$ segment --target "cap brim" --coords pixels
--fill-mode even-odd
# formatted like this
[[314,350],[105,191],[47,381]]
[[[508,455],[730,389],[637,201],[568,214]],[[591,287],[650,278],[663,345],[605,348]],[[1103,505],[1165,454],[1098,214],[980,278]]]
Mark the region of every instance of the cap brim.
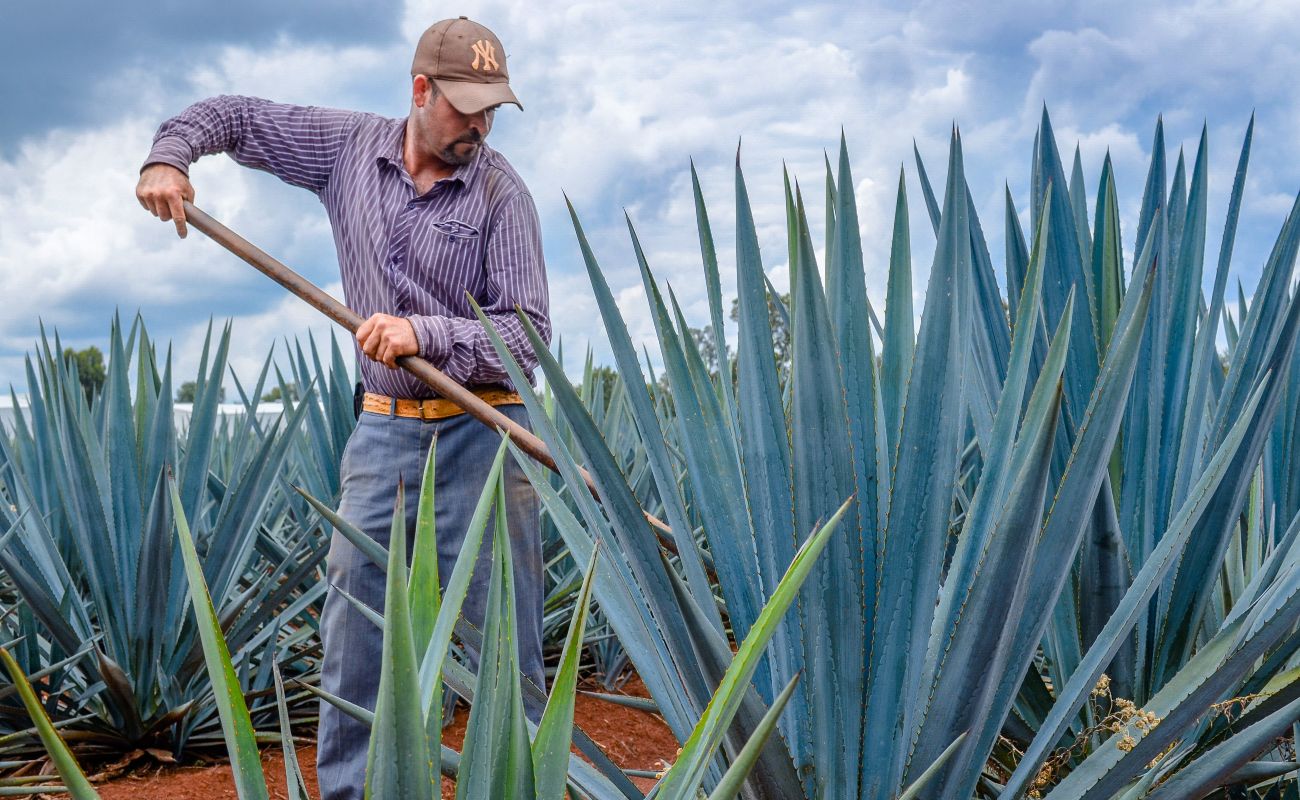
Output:
[[462,114],[473,114],[493,106],[509,103],[516,104],[522,111],[523,107],[507,83],[488,83],[453,81],[435,78],[434,82],[440,92],[446,96],[449,103]]

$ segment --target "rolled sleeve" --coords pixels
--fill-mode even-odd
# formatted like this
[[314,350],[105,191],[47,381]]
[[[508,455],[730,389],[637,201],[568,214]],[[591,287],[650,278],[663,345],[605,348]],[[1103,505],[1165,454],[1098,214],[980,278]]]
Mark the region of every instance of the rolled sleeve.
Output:
[[173,135],[160,135],[155,140],[148,156],[141,170],[155,163],[167,164],[179,170],[188,176],[189,172],[189,167],[196,159],[193,149],[187,140],[179,136]]
[[446,360],[448,349],[448,339],[447,318],[439,316],[414,316],[409,318],[415,331],[420,356],[434,364],[438,365]]
[[145,164],[166,163],[188,174],[188,166],[202,156],[225,152],[242,165],[270,172],[286,182],[319,193],[324,189],[350,132],[355,128],[360,115],[352,111],[276,103],[260,98],[224,95],[195,103],[160,126]]

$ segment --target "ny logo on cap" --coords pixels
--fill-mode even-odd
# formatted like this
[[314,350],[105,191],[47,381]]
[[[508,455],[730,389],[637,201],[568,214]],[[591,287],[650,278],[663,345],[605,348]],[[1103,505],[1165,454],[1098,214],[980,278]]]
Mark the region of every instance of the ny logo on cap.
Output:
[[[472,48],[475,56],[470,68],[477,70],[492,71],[499,69],[499,65],[496,59],[494,47],[491,43],[485,40],[479,40],[473,43]],[[480,59],[482,62],[482,67],[480,67]]]

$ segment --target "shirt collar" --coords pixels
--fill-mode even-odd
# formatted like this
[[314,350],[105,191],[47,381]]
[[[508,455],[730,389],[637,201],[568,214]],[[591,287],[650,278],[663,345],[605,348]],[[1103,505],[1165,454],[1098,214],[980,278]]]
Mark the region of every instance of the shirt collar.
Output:
[[[407,119],[394,120],[393,129],[383,141],[380,152],[376,159],[377,164],[381,169],[386,163],[399,170],[401,174],[406,175],[406,169],[403,156],[403,149]],[[451,176],[443,180],[457,181],[464,187],[472,186],[482,169],[485,160],[486,142],[479,147],[474,160],[467,164],[458,166]]]

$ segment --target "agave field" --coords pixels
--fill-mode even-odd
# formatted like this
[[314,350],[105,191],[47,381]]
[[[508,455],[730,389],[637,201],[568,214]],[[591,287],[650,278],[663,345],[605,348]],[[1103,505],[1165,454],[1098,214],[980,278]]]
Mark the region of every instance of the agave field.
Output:
[[[1234,264],[1233,252],[1254,127],[1246,128],[1215,259],[1207,260],[1208,137],[1171,172],[1159,123],[1135,229],[1123,231],[1109,158],[1090,198],[1077,151],[1068,177],[1045,112],[1034,144],[1030,197],[1005,199],[1005,254],[997,271],[964,174],[961,140],[954,130],[942,192],[935,192],[918,152],[914,179],[937,242],[921,308],[914,308],[910,205],[900,178],[881,313],[870,305],[847,147],[826,175],[824,248],[815,247],[801,190],[786,181],[787,243],[790,296],[784,303],[768,280],[739,160],[735,176],[737,326],[729,346],[715,243],[698,181],[694,191],[712,340],[700,341],[628,226],[656,330],[663,375],[638,351],[575,212],[573,222],[616,363],[608,380],[589,363],[578,387],[533,331],[546,389],[523,396],[560,472],[553,476],[504,440],[493,475],[507,456],[524,463],[544,508],[554,682],[547,694],[517,675],[511,577],[497,478],[489,479],[453,575],[437,576],[432,515],[422,512],[410,547],[399,525],[388,553],[332,513],[338,454],[352,424],[341,359],[294,353],[295,381],[313,388],[265,431],[250,414],[237,430],[219,430],[201,413],[181,438],[170,429],[169,378],[140,327],[114,334],[106,391],[87,407],[72,370],[48,347],[32,376],[32,412],[0,446],[0,554],[11,748],[45,747],[74,797],[95,797],[75,761],[105,748],[222,745],[233,759],[240,797],[266,797],[256,742],[279,739],[293,778],[294,697],[316,690],[310,677],[323,527],[338,528],[388,571],[384,642],[380,700],[373,712],[322,696],[372,725],[368,797],[433,798],[439,772],[457,776],[458,798],[645,797],[573,722],[573,693],[583,665],[614,687],[630,662],[683,749],[652,790],[653,798],[1003,799],[1299,798],[1295,743],[1300,707],[1300,306],[1292,278],[1300,240],[1300,199],[1285,221],[1265,264]],[[497,543],[484,631],[457,618],[480,542]],[[464,752],[442,745],[445,687],[472,702]],[[772,301],[791,333],[788,364],[773,357]],[[200,387],[200,406],[224,368],[224,338]],[[1258,285],[1228,301],[1229,277],[1259,273]],[[456,657],[457,641],[484,653],[477,674]],[[499,339],[494,339],[518,386],[529,386]],[[132,401],[126,366],[133,350],[138,373]],[[667,548],[647,516],[673,531]],[[427,471],[415,502],[431,504]]]

